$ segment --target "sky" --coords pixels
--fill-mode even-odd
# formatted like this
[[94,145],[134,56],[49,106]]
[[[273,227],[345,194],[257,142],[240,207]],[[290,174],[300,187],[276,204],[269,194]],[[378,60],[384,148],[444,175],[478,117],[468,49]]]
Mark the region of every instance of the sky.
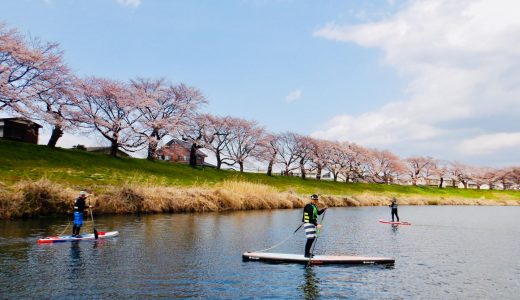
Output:
[[[1,2],[0,21],[42,40],[59,42],[65,54],[65,60],[75,73],[81,76],[98,76],[121,80],[139,77],[164,78],[199,88],[210,102],[202,111],[222,116],[228,115],[256,120],[273,133],[289,131],[325,139],[355,142],[367,147],[389,150],[404,158],[415,155],[428,156],[470,164],[499,167],[520,164],[520,2],[516,0],[370,0],[366,1],[328,0],[321,1],[305,0],[187,0],[183,1],[151,0],[14,0]],[[67,134],[59,141],[58,146],[67,147],[80,143],[91,147],[104,142],[100,137],[80,137]],[[47,129],[40,137],[40,142],[45,143],[49,133]]]

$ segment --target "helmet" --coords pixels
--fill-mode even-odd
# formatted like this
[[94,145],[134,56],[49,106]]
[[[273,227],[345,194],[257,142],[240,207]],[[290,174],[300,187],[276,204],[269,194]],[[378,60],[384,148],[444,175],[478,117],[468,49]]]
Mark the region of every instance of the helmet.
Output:
[[312,195],[311,196],[311,200],[318,200],[318,195],[314,194]]
[[88,194],[84,191],[80,191],[79,195],[85,196]]

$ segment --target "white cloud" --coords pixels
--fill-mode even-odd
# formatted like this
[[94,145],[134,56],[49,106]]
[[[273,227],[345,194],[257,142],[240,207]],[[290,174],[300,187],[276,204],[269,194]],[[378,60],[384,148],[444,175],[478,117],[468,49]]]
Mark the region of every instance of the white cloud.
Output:
[[291,103],[301,98],[302,94],[302,91],[299,89],[292,91],[285,97],[286,102]]
[[139,6],[141,4],[141,0],[117,0],[117,3],[122,6],[126,6],[135,8]]
[[494,134],[490,134],[480,135],[476,137],[462,141],[458,146],[458,150],[465,154],[472,155],[481,155],[492,154],[501,151],[509,150],[520,149],[520,133],[496,133]]
[[[395,68],[398,73],[410,79],[404,91],[406,96],[400,101],[389,102],[379,109],[356,116],[344,115],[335,117],[324,129],[317,133],[335,139],[367,141],[373,146],[395,144],[410,140],[418,141],[433,138],[441,139],[452,130],[464,130],[462,123],[484,117],[488,119],[516,116],[520,114],[520,39],[520,2],[515,0],[415,0],[391,17],[381,21],[347,26],[331,23],[315,31],[313,36],[336,41],[354,43],[366,48],[377,48],[383,50],[383,63]],[[480,131],[490,132],[486,124],[480,124]],[[446,123],[459,123],[458,128]]]

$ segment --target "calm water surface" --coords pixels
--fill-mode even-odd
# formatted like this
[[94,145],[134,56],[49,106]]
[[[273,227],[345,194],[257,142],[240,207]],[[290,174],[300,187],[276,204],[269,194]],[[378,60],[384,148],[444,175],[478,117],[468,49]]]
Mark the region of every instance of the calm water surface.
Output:
[[[520,299],[520,207],[413,207],[401,206],[399,213],[402,219],[412,222],[412,226],[394,227],[376,222],[380,217],[389,217],[391,211],[387,207],[354,208],[334,208],[327,211],[324,221],[324,227],[315,251],[320,254],[335,254],[385,256],[395,258],[396,264],[392,269],[379,266],[315,266],[307,269],[300,265],[242,262],[241,255],[244,251],[264,249],[286,238],[298,227],[301,216],[301,210],[254,211],[225,213],[130,216],[105,216],[97,219],[97,230],[120,230],[120,236],[115,239],[46,245],[36,245],[36,240],[43,236],[59,233],[65,229],[66,218],[43,218],[35,220],[0,221],[0,298],[14,299],[25,298],[172,298],[177,297],[200,298],[285,298],[289,299],[342,298],[365,299]],[[287,242],[271,252],[302,253],[304,245],[304,233],[300,230]],[[88,222],[82,231],[91,231]]]

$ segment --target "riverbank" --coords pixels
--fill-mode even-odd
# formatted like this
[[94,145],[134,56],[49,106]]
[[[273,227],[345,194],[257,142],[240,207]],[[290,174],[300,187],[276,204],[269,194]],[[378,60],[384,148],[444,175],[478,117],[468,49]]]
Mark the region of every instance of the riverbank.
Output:
[[310,194],[320,194],[324,203],[329,206],[367,206],[386,205],[392,196],[398,197],[401,205],[520,205],[520,191],[483,190],[433,187],[322,181],[285,176],[268,176],[264,174],[219,170],[212,168],[192,168],[186,165],[132,158],[114,158],[106,155],[77,150],[57,148],[0,140],[0,218],[12,218],[67,213],[81,189],[93,194],[92,200],[98,213],[109,213],[122,214],[127,213],[196,212],[259,209],[297,208],[304,207]]
[[[188,187],[170,187],[147,185],[131,185],[96,187],[92,189],[87,189],[92,195],[90,199],[96,213],[111,214],[154,213],[210,212],[237,210],[274,209],[302,208],[309,200],[308,195],[299,194],[292,191],[280,191],[273,187],[268,185],[243,181],[225,181],[214,186]],[[0,218],[36,217],[35,216],[69,213],[78,190],[55,183],[46,178],[35,181],[21,181],[9,188],[0,189]],[[400,205],[512,205],[516,206],[520,205],[520,200],[507,197],[488,199],[484,196],[477,198],[449,197],[428,195],[388,193],[377,193],[368,191],[362,193],[347,195],[339,195],[323,194],[320,199],[322,204],[330,207],[361,206],[375,206],[388,205],[391,196],[398,197]]]

